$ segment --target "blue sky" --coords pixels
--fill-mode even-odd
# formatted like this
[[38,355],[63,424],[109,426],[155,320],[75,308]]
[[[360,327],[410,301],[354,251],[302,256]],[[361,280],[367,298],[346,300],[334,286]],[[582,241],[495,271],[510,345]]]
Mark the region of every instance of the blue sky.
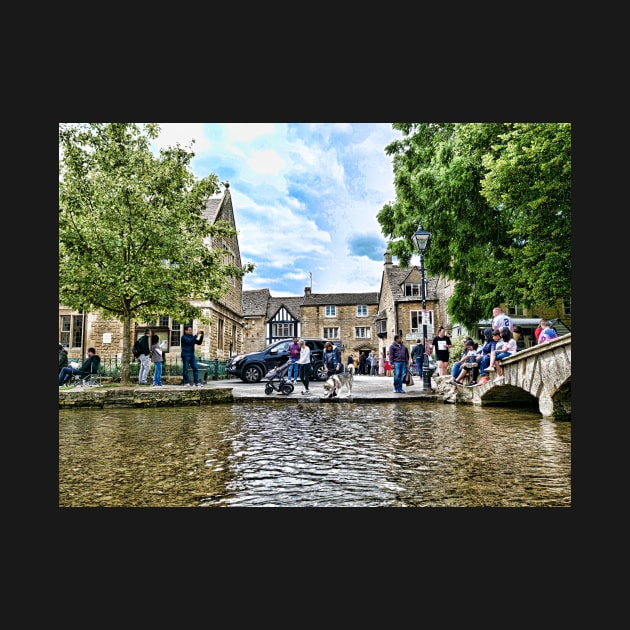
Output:
[[199,179],[215,172],[221,182],[229,181],[242,262],[256,264],[256,270],[244,278],[244,290],[269,288],[273,297],[303,295],[304,287],[312,285],[313,293],[368,292],[380,290],[386,244],[376,216],[384,204],[395,199],[391,161],[384,150],[388,143],[402,136],[388,123],[160,123],[161,131],[157,146],[173,146],[178,143],[196,153],[191,167]]

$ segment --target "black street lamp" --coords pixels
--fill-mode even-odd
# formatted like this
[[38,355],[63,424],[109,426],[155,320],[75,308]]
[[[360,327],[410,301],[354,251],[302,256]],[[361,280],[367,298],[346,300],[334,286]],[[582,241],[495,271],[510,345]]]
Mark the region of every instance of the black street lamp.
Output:
[[427,327],[425,318],[426,304],[426,288],[424,262],[424,253],[428,245],[431,235],[431,233],[423,229],[421,223],[412,237],[420,254],[420,263],[422,282],[422,287],[423,333],[423,356],[422,371],[423,383],[422,390],[431,390],[431,370],[429,366],[429,358],[427,352]]

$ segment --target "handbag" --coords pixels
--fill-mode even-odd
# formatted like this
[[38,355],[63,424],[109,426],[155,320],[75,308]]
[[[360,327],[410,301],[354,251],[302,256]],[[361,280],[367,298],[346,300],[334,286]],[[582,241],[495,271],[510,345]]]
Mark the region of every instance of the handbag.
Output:
[[403,378],[403,382],[407,387],[414,385],[414,380],[410,370],[407,370]]

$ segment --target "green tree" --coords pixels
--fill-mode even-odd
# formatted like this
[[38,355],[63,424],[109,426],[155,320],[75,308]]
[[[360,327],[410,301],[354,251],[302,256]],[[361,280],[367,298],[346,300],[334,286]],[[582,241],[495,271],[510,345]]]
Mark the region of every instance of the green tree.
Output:
[[403,132],[403,137],[387,146],[385,151],[393,160],[396,201],[383,206],[377,217],[385,235],[390,237],[389,250],[405,267],[416,252],[411,237],[420,222],[433,235],[425,256],[426,270],[433,275],[443,275],[456,281],[454,294],[446,306],[452,319],[471,329],[479,319],[490,317],[492,307],[501,302],[510,301],[519,304],[545,306],[570,296],[570,253],[571,131],[569,123],[394,123],[392,127]]
[[[59,124],[59,303],[74,309],[96,311],[123,322],[123,357],[130,356],[132,322],[145,322],[163,313],[184,321],[202,317],[201,309],[192,300],[217,300],[228,291],[233,277],[239,278],[253,270],[252,264],[240,266],[222,263],[225,250],[220,245],[223,240],[237,233],[227,222],[218,221],[211,225],[201,214],[208,199],[221,190],[215,174],[196,181],[189,167],[194,154],[178,145],[163,149],[155,157],[149,143],[158,137],[160,127],[155,124],[138,125],[130,123]],[[129,384],[129,362],[122,360],[121,384]]]

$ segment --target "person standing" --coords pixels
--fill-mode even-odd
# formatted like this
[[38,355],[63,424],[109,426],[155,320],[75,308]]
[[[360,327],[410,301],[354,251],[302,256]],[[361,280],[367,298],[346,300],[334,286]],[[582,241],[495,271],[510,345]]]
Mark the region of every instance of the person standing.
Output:
[[154,365],[153,382],[153,386],[162,386],[162,380],[161,380],[163,364],[163,351],[159,343],[159,337],[156,333],[152,335],[151,360]]
[[365,375],[366,373],[366,369],[367,353],[365,352],[360,352],[359,359],[359,375]]
[[340,372],[341,368],[341,355],[339,349],[333,345],[329,340],[325,344],[325,348],[323,354],[323,362],[328,379],[335,374]]
[[508,328],[513,334],[513,323],[510,317],[504,313],[500,307],[494,307],[493,312],[492,329],[498,329],[500,333],[504,328]]
[[310,395],[311,393],[309,389],[310,376],[312,367],[311,364],[310,349],[306,344],[304,340],[300,338],[299,342],[300,352],[299,358],[297,363],[301,378],[304,388],[301,393],[303,395]]
[[412,361],[416,364],[417,370],[417,375],[422,375],[423,348],[423,344],[419,339],[416,344],[412,347],[411,352],[411,357]]
[[181,354],[183,369],[183,386],[190,386],[188,371],[192,367],[194,383],[195,386],[200,386],[199,379],[199,370],[197,361],[195,355],[195,345],[199,345],[203,342],[204,332],[200,331],[197,335],[193,335],[193,328],[190,324],[184,327],[184,334],[181,339]]
[[301,351],[297,336],[294,336],[292,342],[289,346],[288,351],[289,352],[288,357],[291,362],[288,369],[288,380],[294,385],[296,384],[299,373],[299,367],[298,362],[300,357]]
[[[452,346],[450,338],[446,334],[446,329],[440,325],[437,336],[433,339],[432,344],[434,348],[435,356],[440,376],[446,376],[449,362],[449,350]],[[419,370],[418,374],[422,374],[421,370]]]
[[145,329],[144,334],[138,341],[141,352],[138,357],[140,364],[138,379],[139,385],[147,385],[147,379],[150,371],[151,363],[151,349],[152,329]]
[[379,359],[378,357],[378,353],[374,351],[373,350],[370,354],[371,372],[371,376],[378,376],[378,363]]
[[349,354],[347,360],[347,371],[352,374],[354,375],[355,370],[354,365],[354,358],[352,354]]
[[58,375],[60,371],[61,373],[61,369],[68,366],[68,354],[66,350],[60,342],[59,347],[59,370]]
[[409,362],[409,353],[407,348],[402,341],[401,335],[395,335],[394,340],[389,349],[389,362],[393,365],[394,393],[407,393],[402,389],[403,383],[403,379],[407,369],[407,365]]

